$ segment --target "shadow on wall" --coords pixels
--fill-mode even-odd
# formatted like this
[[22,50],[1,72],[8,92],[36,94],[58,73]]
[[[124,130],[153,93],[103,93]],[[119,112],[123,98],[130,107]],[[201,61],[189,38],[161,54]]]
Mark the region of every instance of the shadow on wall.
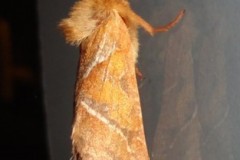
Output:
[[[218,1],[202,1],[180,1],[176,2],[163,1],[161,7],[153,3],[150,7],[153,11],[153,15],[148,15],[153,22],[159,22],[164,14],[163,22],[175,13],[182,8],[186,8],[186,16],[181,24],[171,31],[165,34],[159,35],[152,41],[146,42],[146,37],[141,40],[143,51],[140,55],[140,63],[144,71],[148,78],[148,82],[141,89],[141,94],[144,113],[146,132],[151,155],[153,160],[171,160],[175,159],[182,160],[232,160],[240,158],[240,154],[237,152],[240,148],[240,142],[238,137],[240,130],[238,124],[240,120],[239,115],[239,99],[235,97],[239,94],[240,89],[238,84],[240,79],[239,73],[240,69],[239,56],[240,48],[238,43],[240,39],[240,35],[236,26],[240,24],[239,18],[240,14],[238,10],[239,2],[232,0],[227,2],[222,0]],[[155,17],[159,16],[160,20]]]

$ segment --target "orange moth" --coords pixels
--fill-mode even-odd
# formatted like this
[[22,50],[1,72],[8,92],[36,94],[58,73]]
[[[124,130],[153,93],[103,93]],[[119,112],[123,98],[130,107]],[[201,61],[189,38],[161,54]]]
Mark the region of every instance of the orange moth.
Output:
[[143,27],[146,31],[152,35],[157,32],[163,32],[167,31],[175,25],[184,16],[184,10],[179,13],[175,20],[162,27],[154,28],[140,17],[131,9],[127,0],[82,0],[75,3],[70,13],[68,18],[61,21],[60,26],[66,37],[66,41],[71,44],[78,46],[80,49],[80,58],[78,75],[76,83],[75,98],[75,115],[72,133],[72,149],[73,155],[72,159],[77,160],[148,160],[149,158],[145,140],[139,96],[137,85],[135,65],[138,54],[138,45],[137,30],[138,26]]

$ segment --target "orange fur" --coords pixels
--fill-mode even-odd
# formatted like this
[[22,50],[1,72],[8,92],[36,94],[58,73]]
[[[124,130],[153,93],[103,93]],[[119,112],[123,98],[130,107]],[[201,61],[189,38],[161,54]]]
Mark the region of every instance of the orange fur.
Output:
[[69,15],[69,18],[62,20],[59,26],[63,31],[66,37],[67,42],[73,45],[79,46],[83,40],[90,36],[93,32],[102,22],[107,16],[115,10],[121,16],[125,23],[128,29],[130,36],[132,44],[133,51],[135,55],[135,63],[138,55],[138,43],[137,30],[138,26],[143,27],[148,33],[152,35],[158,32],[165,32],[176,25],[181,19],[184,16],[185,10],[182,10],[174,20],[168,24],[162,27],[153,28],[152,26],[145,21],[132,10],[127,0],[84,0],[76,2]]
[[79,70],[76,86],[75,97],[76,108],[72,134],[73,156],[73,160],[112,160],[116,159],[127,160],[149,160],[145,139],[142,118],[140,103],[137,85],[135,65],[137,57],[138,47],[137,29],[139,25],[152,35],[157,32],[165,32],[176,24],[184,15],[184,11],[181,11],[174,21],[162,27],[154,28],[131,10],[128,1],[124,0],[84,0],[76,2],[73,7],[68,18],[61,21],[60,26],[64,33],[68,43],[79,46],[81,51]]

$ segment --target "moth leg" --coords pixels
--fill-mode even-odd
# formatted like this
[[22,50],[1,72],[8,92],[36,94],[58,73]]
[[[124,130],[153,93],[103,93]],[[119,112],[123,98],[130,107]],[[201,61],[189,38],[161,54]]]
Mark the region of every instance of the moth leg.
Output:
[[185,10],[181,10],[178,14],[174,20],[167,24],[166,25],[155,28],[154,29],[154,33],[161,32],[166,32],[177,24],[183,17],[185,13]]
[[139,16],[138,15],[134,13],[133,16],[134,17],[136,22],[137,22],[137,24],[144,28],[149,34],[153,35],[154,33],[161,32],[165,32],[172,28],[173,27],[181,20],[185,13],[185,10],[181,10],[174,20],[167,24],[166,25],[155,28],[153,27],[147,22]]
[[151,35],[153,36],[154,32],[154,28],[147,22],[138,15],[136,13],[132,12],[131,11],[132,15],[131,13],[131,18],[134,22],[135,21],[136,24],[139,25],[146,31]]
[[143,78],[143,76],[141,72],[137,66],[135,66],[135,71],[137,76],[142,80]]

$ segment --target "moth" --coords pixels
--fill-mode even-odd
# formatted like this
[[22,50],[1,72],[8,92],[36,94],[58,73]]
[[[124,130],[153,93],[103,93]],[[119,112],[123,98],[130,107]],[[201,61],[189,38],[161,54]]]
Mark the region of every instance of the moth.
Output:
[[148,160],[149,158],[145,140],[141,109],[136,78],[136,65],[138,54],[138,41],[137,30],[139,26],[146,30],[151,36],[158,32],[166,32],[181,20],[184,14],[184,10],[180,11],[176,18],[165,26],[154,28],[134,12],[131,8],[127,0],[82,0],[76,2],[71,10],[68,18],[62,20],[59,25],[64,33],[68,43],[78,46],[80,50],[80,58],[75,93],[75,115],[71,137],[72,141],[72,149],[73,155],[72,159],[77,160]]

